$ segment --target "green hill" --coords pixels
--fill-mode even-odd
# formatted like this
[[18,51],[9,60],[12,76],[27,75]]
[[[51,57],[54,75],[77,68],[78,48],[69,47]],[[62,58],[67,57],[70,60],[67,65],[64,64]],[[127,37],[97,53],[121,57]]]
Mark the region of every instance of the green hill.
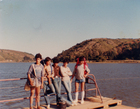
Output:
[[16,51],[12,50],[0,49],[0,62],[30,62],[34,60],[34,55],[24,52]]
[[78,56],[85,56],[87,60],[97,61],[112,60],[123,60],[128,59],[139,60],[140,58],[140,39],[113,39],[101,38],[97,39],[92,39],[84,41],[80,43],[78,43],[72,47],[68,49],[57,55],[61,62],[64,58],[69,58],[71,62],[72,61],[75,61],[75,58]]

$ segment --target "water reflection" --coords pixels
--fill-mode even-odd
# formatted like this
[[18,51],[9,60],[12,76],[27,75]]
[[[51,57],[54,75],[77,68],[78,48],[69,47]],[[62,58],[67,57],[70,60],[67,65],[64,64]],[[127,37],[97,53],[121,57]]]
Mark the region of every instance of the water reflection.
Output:
[[[88,64],[92,74],[94,74],[97,80],[98,85],[103,96],[112,98],[117,97],[115,98],[123,100],[123,104],[126,105],[136,107],[140,107],[140,93],[139,95],[140,89],[140,72],[139,74],[140,69],[139,64],[129,64],[105,63],[107,64],[101,63],[90,63]],[[18,78],[25,77],[29,67],[32,63],[0,63],[0,79],[9,78]],[[22,80],[20,81],[0,82],[0,88],[5,87],[17,87],[19,88],[4,89],[0,89],[0,100],[6,99],[19,98],[25,97],[29,96],[29,92],[24,91],[23,88],[24,85],[26,80]],[[0,103],[0,105],[1,109],[7,109],[5,108],[12,109],[26,107],[30,106],[29,105],[29,100],[22,100],[20,101],[15,101],[3,103]],[[70,67],[71,71],[73,71],[75,63],[70,63],[68,66]],[[44,100],[44,98],[41,98],[41,104],[45,103]],[[94,93],[92,92],[88,92],[87,95],[90,96]],[[51,97],[51,99],[55,101],[55,97]],[[63,85],[62,87],[62,92],[63,90]],[[58,64],[61,65],[62,65],[62,63]],[[23,87],[18,87],[18,86],[22,86]],[[72,89],[74,90],[74,86]],[[42,90],[41,93],[42,94],[43,94]],[[91,87],[93,86],[88,86]]]

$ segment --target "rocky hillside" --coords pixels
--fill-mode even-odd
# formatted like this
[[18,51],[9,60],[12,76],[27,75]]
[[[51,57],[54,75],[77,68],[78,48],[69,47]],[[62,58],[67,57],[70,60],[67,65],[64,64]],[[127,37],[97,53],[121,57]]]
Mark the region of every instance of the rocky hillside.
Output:
[[92,39],[84,41],[80,43],[78,43],[72,47],[67,50],[66,50],[56,56],[60,59],[61,62],[64,58],[69,58],[71,62],[72,61],[75,61],[75,58],[78,56],[85,56],[87,60],[97,61],[112,60],[123,60],[127,59],[140,60],[140,39],[113,39],[102,38],[98,39]]
[[27,53],[18,51],[10,50],[0,49],[0,62],[29,62],[33,61],[34,57],[34,55]]

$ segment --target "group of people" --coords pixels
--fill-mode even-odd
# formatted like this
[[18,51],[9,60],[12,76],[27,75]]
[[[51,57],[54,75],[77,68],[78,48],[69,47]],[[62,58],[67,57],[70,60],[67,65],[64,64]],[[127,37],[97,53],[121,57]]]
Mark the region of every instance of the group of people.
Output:
[[[63,97],[61,95],[61,84],[63,85],[67,94],[67,101],[71,103],[71,105],[77,105],[78,99],[79,90],[78,92],[79,86],[80,83],[81,87],[81,104],[85,103],[84,102],[84,98],[85,92],[84,93],[85,78],[88,74],[90,71],[87,64],[86,63],[85,58],[81,56],[82,57],[77,58],[77,62],[74,68],[73,74],[71,71],[69,67],[68,66],[69,61],[68,59],[64,59],[63,61],[63,65],[59,67],[58,65],[59,61],[57,58],[53,58],[52,61],[51,58],[47,57],[46,56],[45,60],[42,60],[42,57],[40,53],[39,53],[35,55],[36,62],[30,66],[27,75],[28,75],[28,79],[30,83],[31,86],[35,86],[36,87],[31,87],[30,100],[30,109],[33,109],[33,100],[34,94],[36,95],[35,106],[35,108],[40,109],[41,109],[40,104],[40,90],[43,89],[45,101],[46,101],[47,109],[51,108],[50,107],[50,102],[48,94],[51,93],[55,93],[56,95],[56,101],[57,105],[59,105],[59,101],[61,101]],[[74,77],[75,77],[75,100],[72,99],[71,90],[71,83]],[[53,60],[53,65],[51,65],[51,60],[52,62]],[[72,76],[71,78],[69,77]]]

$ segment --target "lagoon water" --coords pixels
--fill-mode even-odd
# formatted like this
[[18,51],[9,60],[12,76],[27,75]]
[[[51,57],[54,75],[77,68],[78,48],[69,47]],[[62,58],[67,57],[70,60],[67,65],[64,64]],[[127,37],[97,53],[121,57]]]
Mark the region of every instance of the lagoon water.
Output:
[[[94,74],[96,78],[98,86],[100,90],[102,96],[106,97],[115,98],[123,100],[123,105],[131,106],[135,107],[140,108],[140,64],[128,63],[90,63],[88,64],[92,74]],[[26,81],[27,80],[20,80],[18,81],[14,81],[0,82],[0,100],[4,100],[18,98],[28,97],[31,94],[28,92],[24,91],[24,85]],[[26,75],[29,67],[29,66],[33,63],[0,63],[0,79],[17,78],[23,78],[28,76]],[[19,101],[13,101],[2,103],[0,103],[0,109],[20,109],[24,107],[28,107],[29,105],[29,100],[23,100]],[[75,63],[70,63],[68,66],[70,67],[71,71],[73,71]],[[41,99],[41,104],[45,104],[43,96]],[[92,92],[88,92],[87,95],[90,96],[94,96],[92,95],[93,93]],[[51,101],[55,101],[55,97],[51,97]],[[42,90],[41,92],[41,96],[43,94]],[[62,87],[62,91],[64,91],[63,89],[63,85]],[[74,87],[71,89],[74,90]]]

